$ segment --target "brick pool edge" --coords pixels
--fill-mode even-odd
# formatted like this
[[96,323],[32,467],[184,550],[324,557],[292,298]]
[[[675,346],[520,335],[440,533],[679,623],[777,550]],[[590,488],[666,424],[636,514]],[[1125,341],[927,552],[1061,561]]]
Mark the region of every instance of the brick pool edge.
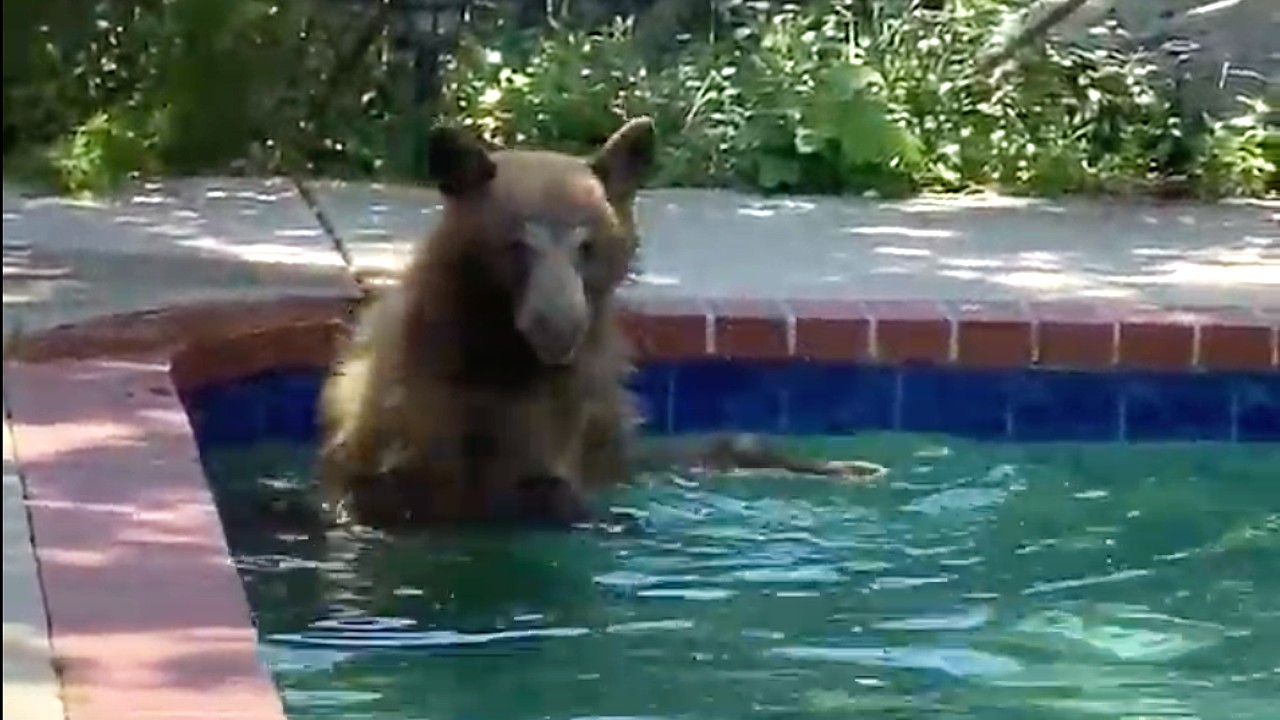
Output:
[[[751,360],[810,359],[892,364],[932,364],[979,368],[1011,368],[1266,371],[1280,368],[1280,307],[1163,306],[1115,301],[1015,302],[988,301],[778,300],[658,297],[624,298],[621,320],[641,359],[676,360],[716,357]],[[109,317],[43,331],[17,340],[6,361],[36,363],[70,359],[171,357],[183,347],[199,342],[202,352],[216,353],[216,361],[265,368],[275,352],[302,353],[297,328],[347,324],[357,303],[351,298],[304,296],[197,304]],[[316,336],[313,361],[326,362],[335,336],[327,329]],[[215,350],[213,346],[237,337],[248,353]],[[270,334],[282,340],[262,344]],[[210,368],[219,377],[226,371]]]
[[[5,376],[20,471],[23,477],[68,718],[284,718],[281,700],[259,656],[250,614],[198,456],[197,444],[178,392],[249,376],[271,368],[323,368],[348,325],[355,302],[348,298],[283,297],[275,300],[209,303],[103,318],[23,337],[6,358]],[[706,298],[628,299],[623,320],[641,359],[677,360],[715,357],[748,360],[819,359],[885,364],[931,364],[981,368],[1130,369],[1276,372],[1280,361],[1280,308],[1160,307],[1112,302],[765,301]]]

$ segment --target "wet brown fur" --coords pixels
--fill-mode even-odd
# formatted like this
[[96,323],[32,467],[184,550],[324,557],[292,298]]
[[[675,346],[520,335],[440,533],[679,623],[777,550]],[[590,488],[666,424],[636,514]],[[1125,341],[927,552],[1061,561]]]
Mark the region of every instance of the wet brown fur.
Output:
[[[321,392],[319,478],[325,505],[359,523],[386,527],[482,521],[564,524],[588,519],[586,497],[591,489],[625,480],[631,471],[648,466],[756,467],[830,476],[875,477],[884,469],[863,462],[828,463],[792,457],[751,436],[722,436],[644,458],[630,452],[635,413],[624,383],[631,370],[628,346],[618,324],[614,293],[625,278],[639,243],[634,217],[634,197],[654,160],[653,129],[646,118],[626,124],[588,159],[542,151],[489,151],[461,131],[440,128],[432,136],[430,162],[444,199],[441,221],[418,247],[398,286],[390,287],[362,312],[356,331],[335,364]],[[506,253],[546,225],[576,230],[556,237],[586,238],[591,255],[548,254],[560,260],[531,266],[559,268],[548,283],[532,283]],[[522,328],[516,316],[528,307],[548,309]]]
[[[390,288],[363,312],[356,330],[321,392],[320,484],[326,501],[358,522],[383,526],[514,519],[530,510],[520,484],[532,479],[553,486],[534,491],[547,506],[533,511],[557,521],[581,518],[583,489],[624,479],[632,409],[623,383],[630,369],[628,347],[617,325],[614,292],[624,278],[638,244],[633,212],[634,194],[653,159],[652,129],[647,120],[632,121],[591,159],[538,151],[504,151],[487,154],[492,164],[456,154],[458,137],[448,138],[433,160],[445,168],[439,180],[445,199],[440,223],[418,247],[398,287]],[[513,323],[516,290],[503,274],[500,243],[531,216],[587,225],[600,273],[586,291],[590,314],[585,337],[568,365],[544,365]]]

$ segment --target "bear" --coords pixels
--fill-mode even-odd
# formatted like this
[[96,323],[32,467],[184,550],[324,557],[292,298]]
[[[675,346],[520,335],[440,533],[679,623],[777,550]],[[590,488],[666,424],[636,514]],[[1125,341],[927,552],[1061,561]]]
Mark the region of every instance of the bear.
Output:
[[[626,480],[639,465],[631,439],[639,414],[625,383],[632,370],[629,345],[619,323],[617,291],[629,275],[640,241],[635,218],[635,197],[655,164],[656,140],[652,120],[641,116],[625,123],[588,157],[537,149],[494,149],[461,127],[439,124],[427,134],[428,171],[442,198],[441,216],[434,229],[416,247],[398,283],[378,295],[360,312],[355,330],[340,350],[321,389],[318,421],[321,437],[317,471],[322,503],[336,519],[384,528],[481,522],[566,527],[592,520],[588,496],[593,489]],[[703,449],[661,462],[675,463],[697,459],[716,466],[755,465],[826,474],[867,474],[862,464],[811,463],[788,458],[754,438],[716,438]]]

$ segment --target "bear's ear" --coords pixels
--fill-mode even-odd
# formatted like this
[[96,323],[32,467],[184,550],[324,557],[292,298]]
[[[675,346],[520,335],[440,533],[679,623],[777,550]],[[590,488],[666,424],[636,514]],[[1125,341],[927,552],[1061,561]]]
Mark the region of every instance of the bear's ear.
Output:
[[626,200],[631,198],[647,178],[655,162],[656,146],[655,130],[652,120],[647,117],[639,117],[629,121],[616,131],[589,160],[590,166],[603,183],[610,198]]
[[460,196],[482,188],[496,175],[496,167],[484,146],[479,139],[467,131],[454,126],[437,126],[430,131],[427,140],[427,157],[429,178],[437,184],[441,193],[447,196]]

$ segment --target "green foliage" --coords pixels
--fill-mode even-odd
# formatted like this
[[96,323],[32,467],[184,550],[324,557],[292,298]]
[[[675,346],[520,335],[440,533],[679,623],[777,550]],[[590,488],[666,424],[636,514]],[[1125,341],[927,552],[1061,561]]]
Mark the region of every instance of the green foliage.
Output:
[[447,81],[452,111],[496,142],[541,144],[575,150],[591,146],[625,114],[654,113],[669,148],[658,181],[673,185],[739,185],[770,192],[866,192],[895,195],[921,189],[951,191],[984,188],[1039,195],[1085,192],[1131,193],[1151,190],[1169,176],[1189,176],[1201,195],[1261,194],[1274,179],[1274,166],[1261,151],[1268,136],[1258,107],[1240,118],[1204,123],[1204,130],[1190,130],[1176,111],[1170,82],[1115,24],[1098,27],[1086,46],[1049,45],[1022,51],[1014,64],[993,74],[977,74],[974,59],[1009,29],[1008,15],[1023,4],[1009,0],[954,0],[945,11],[926,11],[909,2],[818,3],[753,18],[732,37],[690,44],[649,64],[625,24],[594,31],[555,29],[523,52],[500,53],[474,38],[458,56]]
[[[599,144],[626,116],[653,115],[665,144],[656,184],[691,186],[738,186],[770,192],[872,192],[882,195],[989,188],[1040,195],[1081,192],[1144,192],[1170,177],[1185,178],[1201,196],[1275,193],[1278,132],[1264,122],[1267,108],[1251,103],[1238,118],[1181,118],[1167,78],[1116,26],[1100,26],[1086,44],[1029,47],[996,73],[977,73],[974,58],[1010,32],[1009,18],[1023,0],[950,0],[941,12],[914,0],[827,0],[796,5],[723,0],[707,12],[661,2],[666,21],[591,26],[565,18],[541,33],[511,29],[508,24],[466,36],[445,71],[442,106],[414,109],[385,37],[357,58],[343,56],[372,6],[277,0],[6,0],[3,11],[5,170],[44,173],[71,191],[103,191],[133,174],[262,171],[301,166],[325,174],[400,178],[416,176],[414,147],[437,110],[453,116],[497,143],[585,151]],[[692,37],[657,31],[683,12],[700,30]],[[335,70],[347,71],[350,79],[326,100]]]
[[972,60],[986,44],[1000,17],[994,3],[958,5],[955,15],[892,18],[870,49],[885,67],[894,103],[908,127],[921,139],[926,160],[921,176],[926,185],[942,189],[995,185],[1009,190],[1039,194],[1122,189],[1124,185],[1149,183],[1159,172],[1164,145],[1174,141],[1177,123],[1167,95],[1158,84],[1156,68],[1144,55],[1125,49],[1126,39],[1116,27],[1099,28],[1093,48],[1050,46],[1021,58],[1017,66],[988,76],[971,73]]
[[565,30],[534,46],[532,52],[515,49],[505,54],[468,38],[459,50],[450,85],[451,96],[463,121],[492,141],[505,144],[530,144],[570,151],[585,151],[607,138],[627,114],[631,90],[646,83],[645,69],[629,46],[629,30],[621,22],[597,32]]
[[107,110],[96,113],[65,136],[57,140],[48,154],[57,178],[66,189],[79,193],[101,193],[115,189],[124,177],[158,169],[154,148],[157,142],[156,132],[138,121],[137,116],[126,111]]
[[1248,109],[1245,113],[1227,120],[1218,120],[1211,125],[1205,142],[1204,161],[1200,167],[1202,191],[1216,196],[1223,195],[1259,196],[1280,190],[1277,186],[1277,171],[1280,166],[1280,130],[1267,127],[1265,120],[1268,109],[1264,103],[1241,98],[1241,103]]
[[735,151],[744,159],[737,171],[748,183],[768,191],[809,191],[876,190],[896,193],[911,189],[913,173],[920,160],[918,141],[914,134],[894,117],[883,76],[848,39],[848,27],[834,15],[825,15],[816,24],[805,15],[777,15],[762,31],[758,52],[742,54],[750,102],[744,123],[735,137]]
[[[379,117],[365,108],[375,91],[344,97],[322,116],[313,113],[316,95],[336,62],[336,51],[358,15],[327,8],[328,15],[316,15],[310,3],[263,0],[116,0],[89,4],[72,0],[6,0],[4,7],[4,107],[6,169],[12,154],[26,170],[54,177],[65,191],[103,191],[138,173],[267,170],[279,165],[285,152],[303,153],[306,164],[346,168],[372,165],[362,138],[386,136]],[[366,57],[359,80],[367,89],[381,79]],[[372,153],[383,156],[382,142]]]

